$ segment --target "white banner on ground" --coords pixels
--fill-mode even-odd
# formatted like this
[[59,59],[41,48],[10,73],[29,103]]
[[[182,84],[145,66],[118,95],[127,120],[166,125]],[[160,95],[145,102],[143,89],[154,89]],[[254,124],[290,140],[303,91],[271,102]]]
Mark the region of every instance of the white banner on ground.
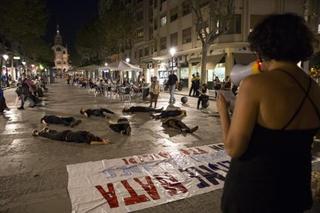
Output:
[[68,176],[68,189],[72,205],[72,212],[77,213],[83,212],[100,213],[110,212],[113,213],[133,211],[151,207],[205,193],[222,188],[230,163],[230,158],[225,154],[222,143],[204,146],[180,149],[172,152],[161,152],[153,154],[147,154],[115,159],[106,160],[70,165],[67,166]]
[[154,154],[148,154],[115,159],[106,160],[70,165],[67,166],[68,176],[68,189],[71,200],[73,212],[127,212],[138,210],[182,199],[196,195],[212,191],[223,187],[223,183],[229,166],[229,158],[224,152],[222,144],[211,145],[181,149],[170,152],[161,152]]

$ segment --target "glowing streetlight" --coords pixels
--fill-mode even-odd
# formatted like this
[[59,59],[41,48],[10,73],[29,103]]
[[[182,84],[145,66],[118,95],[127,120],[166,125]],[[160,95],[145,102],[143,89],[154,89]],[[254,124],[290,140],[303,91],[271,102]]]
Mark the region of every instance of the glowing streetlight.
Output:
[[127,58],[125,59],[127,63],[130,63],[130,58]]
[[105,65],[106,68],[108,65],[108,63],[103,64]]
[[172,69],[172,74],[173,72],[173,66],[174,60],[174,56],[176,53],[176,48],[172,47],[173,48],[170,48],[169,52],[172,58],[171,63],[172,67],[171,65]]
[[170,48],[169,52],[172,57],[174,57],[174,56],[176,53],[176,48],[172,47],[173,48]]
[[5,61],[7,61],[9,57],[7,54],[3,54],[2,56]]

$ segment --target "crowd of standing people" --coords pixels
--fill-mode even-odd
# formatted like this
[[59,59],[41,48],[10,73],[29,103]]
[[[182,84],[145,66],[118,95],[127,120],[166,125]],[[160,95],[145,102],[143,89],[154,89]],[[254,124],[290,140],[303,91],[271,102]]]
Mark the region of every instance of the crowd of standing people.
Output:
[[18,81],[16,92],[20,101],[20,106],[17,108],[20,110],[24,110],[24,104],[27,99],[30,103],[30,107],[40,106],[41,104],[41,100],[40,98],[44,96],[44,92],[48,90],[46,86],[47,85],[47,81],[46,77],[40,76],[36,76],[26,75],[24,72],[21,77]]

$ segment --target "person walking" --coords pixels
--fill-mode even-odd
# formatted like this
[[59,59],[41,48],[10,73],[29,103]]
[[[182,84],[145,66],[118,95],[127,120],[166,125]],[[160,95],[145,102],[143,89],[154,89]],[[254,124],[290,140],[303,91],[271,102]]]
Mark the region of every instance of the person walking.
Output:
[[191,96],[191,93],[193,95],[195,88],[195,76],[196,75],[192,74],[191,85],[189,92],[189,96]]
[[178,80],[177,76],[173,73],[175,72],[173,72],[169,75],[167,84],[168,84],[170,95],[169,104],[173,104],[175,103],[175,99],[174,94],[176,86]]
[[223,140],[226,152],[231,158],[231,164],[225,180],[221,205],[223,213],[238,213],[242,212],[259,213],[278,213],[282,212],[301,213],[312,207],[311,177],[312,165],[312,145],[314,137],[320,129],[320,86],[296,64],[300,61],[306,61],[313,53],[313,46],[314,36],[303,18],[293,13],[269,15],[257,25],[249,35],[248,40],[250,49],[256,53],[257,59],[261,63],[260,74],[249,76],[242,80],[231,121],[229,117],[228,104],[222,94],[218,95],[217,104],[223,131]]
[[153,76],[151,80],[150,93],[150,106],[148,107],[152,107],[152,103],[154,103],[154,108],[156,108],[158,97],[160,92],[160,88],[159,81],[158,82],[156,75],[154,78]]

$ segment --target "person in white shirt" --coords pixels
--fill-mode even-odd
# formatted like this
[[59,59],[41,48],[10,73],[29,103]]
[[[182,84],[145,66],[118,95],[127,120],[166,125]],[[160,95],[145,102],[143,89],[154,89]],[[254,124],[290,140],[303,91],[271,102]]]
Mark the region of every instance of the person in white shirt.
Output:
[[150,107],[152,107],[152,103],[154,103],[154,108],[156,108],[158,97],[160,92],[160,88],[159,81],[158,81],[156,76],[151,78],[150,95]]

